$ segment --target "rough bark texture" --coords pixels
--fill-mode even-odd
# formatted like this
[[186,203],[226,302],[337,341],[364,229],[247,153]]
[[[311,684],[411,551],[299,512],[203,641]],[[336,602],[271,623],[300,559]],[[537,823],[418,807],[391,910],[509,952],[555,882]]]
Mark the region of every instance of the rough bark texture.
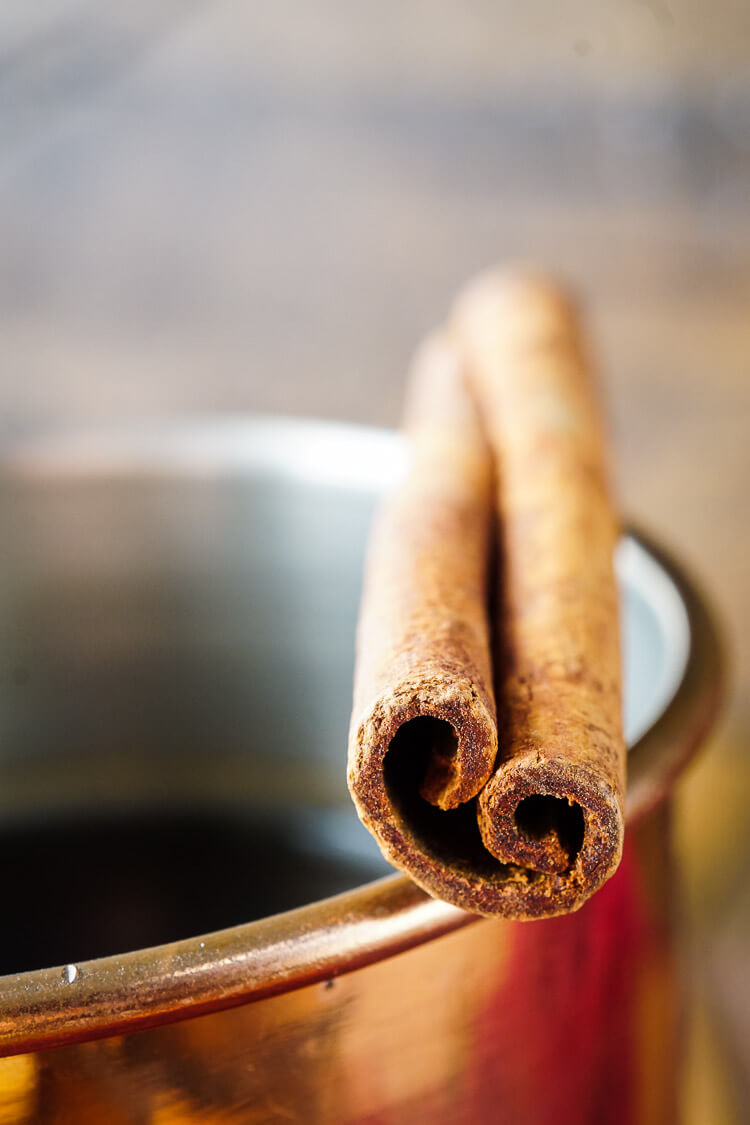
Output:
[[[378,840],[385,855],[431,893],[477,913],[530,919],[575,910],[616,868],[622,850],[625,749],[622,733],[617,593],[612,558],[618,530],[607,485],[603,428],[573,312],[559,290],[535,278],[492,276],[481,279],[459,301],[450,330],[422,349],[412,374],[407,421],[412,459],[406,479],[381,507],[371,538],[358,636],[355,698],[349,745],[349,785],[361,818]],[[494,647],[499,723],[499,755],[490,654]],[[488,567],[492,577],[491,611],[487,604]]]
[[534,892],[561,909],[575,908],[614,871],[621,855],[624,826],[625,746],[622,732],[620,647],[617,592],[612,560],[618,529],[608,483],[605,431],[575,313],[566,297],[550,283],[531,277],[491,275],[477,281],[458,302],[454,322],[496,460],[499,555],[496,616],[496,673],[501,751],[497,770],[480,795],[478,816],[483,843],[498,860],[538,871]]
[[405,423],[411,458],[405,480],[381,505],[371,536],[358,634],[355,697],[350,739],[349,784],[362,817],[380,839],[387,822],[390,833],[398,833],[401,817],[387,790],[384,774],[385,755],[399,730],[413,769],[419,768],[421,775],[414,783],[428,802],[447,810],[474,798],[488,779],[495,763],[497,740],[486,606],[488,546],[492,490],[490,457],[453,348],[446,337],[434,337],[419,352],[411,376]]

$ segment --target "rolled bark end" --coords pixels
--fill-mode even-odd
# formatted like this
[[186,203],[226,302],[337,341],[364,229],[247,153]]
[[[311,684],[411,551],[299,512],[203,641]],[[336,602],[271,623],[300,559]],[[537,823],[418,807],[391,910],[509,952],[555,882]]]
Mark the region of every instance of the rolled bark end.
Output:
[[478,803],[479,828],[484,847],[502,863],[518,865],[544,875],[557,876],[560,883],[584,881],[587,895],[597,889],[616,868],[622,852],[624,828],[618,795],[598,776],[585,767],[569,761],[552,758],[539,760],[534,756],[526,759],[522,757],[499,769],[481,793]]
[[413,788],[416,782],[421,797],[439,808],[446,809],[453,808],[471,798],[482,784],[481,780],[490,771],[489,759],[495,750],[478,730],[472,733],[468,748],[466,733],[461,739],[455,726],[448,720],[429,714],[421,714],[401,725],[390,743],[384,763],[387,788],[391,788],[397,797],[404,783]]
[[380,729],[377,741],[378,768],[373,758],[372,727],[361,732],[370,749],[359,770],[354,762],[349,774],[349,785],[362,822],[374,834],[386,859],[409,874],[427,891],[473,913],[524,920],[549,917],[578,909],[611,875],[620,861],[623,838],[622,820],[616,795],[597,777],[567,761],[527,761],[505,773],[500,769],[476,798],[445,809],[427,801],[422,791],[431,756],[443,737],[451,738],[449,721],[432,715],[419,715],[399,725]]
[[[616,869],[622,851],[623,823],[617,796],[595,772],[564,759],[542,758],[535,752],[501,766],[475,799],[470,799],[494,759],[496,747],[492,716],[466,685],[445,684],[429,697],[410,695],[383,708],[380,701],[359,725],[355,741],[362,751],[351,755],[348,783],[361,819],[376,838],[384,855],[431,893],[475,913],[521,919],[548,917],[577,909]],[[429,779],[440,773],[444,756],[452,763],[447,788],[430,790]]]
[[461,803],[462,777],[458,734],[450,722],[425,715],[407,722],[399,731],[388,752],[393,756],[395,741],[406,744],[409,756],[427,754],[427,764],[419,790],[422,797],[438,807],[449,808]]
[[492,774],[497,752],[497,736],[494,715],[471,684],[433,678],[428,691],[423,684],[412,692],[403,688],[390,697],[381,697],[359,724],[353,740],[348,779],[350,790],[363,820],[380,840],[382,823],[388,823],[389,830],[413,835],[414,827],[410,822],[410,811],[415,805],[426,802],[440,810],[454,809],[474,798]]
[[474,913],[521,919],[546,917],[578,909],[616,868],[622,850],[625,749],[622,733],[617,589],[612,565],[618,524],[608,485],[606,437],[583,337],[572,303],[556,285],[531,273],[482,276],[461,297],[449,328],[419,352],[410,383],[407,429],[411,468],[398,489],[384,500],[370,540],[358,634],[355,694],[349,749],[349,785],[360,816],[389,860],[432,894]]
[[[399,822],[401,798],[419,797],[443,811],[472,800],[491,776],[498,747],[486,605],[492,496],[492,462],[474,402],[467,389],[458,351],[447,333],[439,333],[419,349],[409,382],[406,434],[410,459],[404,479],[381,503],[370,537],[358,631],[354,702],[349,745],[349,784],[361,816],[379,839],[377,816],[383,816],[394,832]],[[391,777],[392,802],[384,775]]]

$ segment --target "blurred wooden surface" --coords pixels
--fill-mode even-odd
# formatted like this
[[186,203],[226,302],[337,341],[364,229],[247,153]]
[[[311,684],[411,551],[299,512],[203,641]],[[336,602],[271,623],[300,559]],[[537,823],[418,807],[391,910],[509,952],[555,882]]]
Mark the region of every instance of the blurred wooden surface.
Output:
[[[748,827],[750,712],[750,170],[750,8],[744,0],[529,3],[441,0],[425,3],[259,3],[137,0],[126,6],[90,0],[5,1],[0,10],[0,297],[3,352],[0,398],[3,432],[171,412],[278,411],[393,424],[398,420],[403,374],[416,340],[443,315],[455,289],[477,269],[503,258],[533,259],[571,278],[588,302],[616,436],[623,507],[674,549],[706,584],[723,615],[735,667],[730,709],[714,748],[686,788],[679,825],[695,939],[696,972],[711,1019],[718,1021],[736,1099],[750,1096]],[[711,1081],[696,1078],[690,1099],[698,1106]]]

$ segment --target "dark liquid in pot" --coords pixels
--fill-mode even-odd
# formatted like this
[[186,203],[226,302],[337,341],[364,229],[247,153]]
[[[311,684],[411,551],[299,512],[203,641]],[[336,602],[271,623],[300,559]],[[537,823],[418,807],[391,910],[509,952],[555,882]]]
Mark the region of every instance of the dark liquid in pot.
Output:
[[188,937],[264,917],[343,891],[388,872],[379,855],[348,848],[351,833],[361,834],[352,810],[312,814],[287,810],[281,815],[242,816],[234,812],[178,811],[67,820],[1,830],[0,845],[4,857],[3,890],[4,919],[0,935],[0,973],[7,974],[103,956]]

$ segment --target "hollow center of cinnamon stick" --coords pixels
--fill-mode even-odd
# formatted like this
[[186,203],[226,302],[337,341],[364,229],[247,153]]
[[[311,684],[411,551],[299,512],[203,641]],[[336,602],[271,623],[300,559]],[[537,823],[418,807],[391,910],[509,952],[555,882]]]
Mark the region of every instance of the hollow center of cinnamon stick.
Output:
[[583,844],[585,827],[583,812],[579,805],[554,796],[537,794],[529,796],[521,800],[515,810],[515,821],[518,831],[531,840],[541,843],[551,838],[555,838],[572,863],[580,851]]
[[545,873],[563,875],[570,869],[583,846],[585,829],[584,812],[578,803],[547,794],[532,794],[520,800],[513,811],[513,825],[517,833],[518,859],[516,864],[512,841],[505,863],[486,849],[480,833],[475,799],[451,809],[440,807],[430,800],[430,784],[444,782],[455,768],[458,745],[457,732],[449,722],[430,716],[419,716],[402,724],[390,744],[383,763],[385,787],[395,812],[403,827],[432,860],[470,870],[485,877],[495,878],[504,871],[516,878],[522,869],[527,882]]
[[458,747],[458,736],[453,726],[448,722],[432,716],[419,716],[401,725],[389,749],[389,754],[391,761],[404,759],[404,764],[396,768],[406,772],[410,784],[417,785],[422,796],[432,803],[444,807],[441,794],[451,783],[455,776]]
[[475,800],[449,810],[441,809],[425,798],[425,787],[429,777],[442,768],[448,769],[457,749],[458,741],[456,732],[449,722],[429,716],[420,716],[401,725],[392,741],[384,760],[384,780],[387,793],[402,822],[432,854],[440,855],[447,864],[458,860],[472,864],[477,869],[496,870],[500,865],[483,847],[477,823]]

